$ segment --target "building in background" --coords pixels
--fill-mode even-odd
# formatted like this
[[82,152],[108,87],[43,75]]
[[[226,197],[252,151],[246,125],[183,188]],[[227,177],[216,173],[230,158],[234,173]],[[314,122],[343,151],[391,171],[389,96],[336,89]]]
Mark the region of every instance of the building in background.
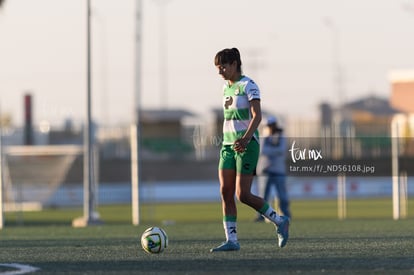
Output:
[[395,71],[390,73],[391,91],[391,97],[390,101],[392,106],[397,109],[404,113],[414,113],[414,70],[412,71]]
[[393,107],[398,108],[402,113],[395,117],[396,123],[398,120],[398,134],[400,138],[399,140],[401,144],[400,145],[403,150],[403,154],[407,155],[412,156],[414,155],[414,113],[414,70],[407,71],[394,71],[390,73],[391,93],[391,104]]

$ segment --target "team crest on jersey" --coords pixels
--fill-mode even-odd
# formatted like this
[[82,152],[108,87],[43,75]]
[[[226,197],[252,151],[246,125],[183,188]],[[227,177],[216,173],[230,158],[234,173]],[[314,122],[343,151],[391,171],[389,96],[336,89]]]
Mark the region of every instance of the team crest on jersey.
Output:
[[239,95],[240,93],[239,89],[236,89],[234,93],[235,95]]

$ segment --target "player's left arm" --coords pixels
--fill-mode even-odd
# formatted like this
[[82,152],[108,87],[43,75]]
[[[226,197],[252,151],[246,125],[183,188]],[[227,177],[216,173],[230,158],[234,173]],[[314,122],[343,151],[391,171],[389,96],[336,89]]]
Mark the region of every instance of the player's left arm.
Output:
[[252,118],[249,125],[247,130],[243,137],[250,141],[253,136],[255,132],[258,128],[262,119],[262,117],[260,99],[254,99],[250,101],[250,112],[252,116]]
[[254,99],[250,101],[250,112],[252,117],[245,133],[242,138],[241,138],[235,142],[235,151],[239,152],[243,152],[252,138],[255,132],[258,128],[262,119],[262,117],[260,99]]

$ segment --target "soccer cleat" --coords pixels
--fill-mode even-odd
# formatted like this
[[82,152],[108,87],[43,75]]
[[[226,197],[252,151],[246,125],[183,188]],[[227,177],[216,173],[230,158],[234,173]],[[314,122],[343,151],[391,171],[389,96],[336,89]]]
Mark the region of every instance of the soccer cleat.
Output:
[[230,251],[235,251],[240,250],[240,246],[238,242],[227,241],[223,243],[217,247],[210,249],[210,252]]
[[281,224],[277,225],[277,229],[278,243],[279,247],[282,248],[285,246],[288,240],[289,236],[289,226],[290,222],[289,218],[285,216],[281,216],[281,217],[283,220]]

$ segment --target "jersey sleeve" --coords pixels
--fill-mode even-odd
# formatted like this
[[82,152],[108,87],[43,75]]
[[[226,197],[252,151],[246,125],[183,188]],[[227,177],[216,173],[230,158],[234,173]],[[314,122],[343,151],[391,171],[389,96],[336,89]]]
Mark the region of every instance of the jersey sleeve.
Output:
[[259,88],[256,83],[252,80],[250,80],[247,84],[245,90],[245,92],[249,101],[256,99],[260,99],[260,92]]

